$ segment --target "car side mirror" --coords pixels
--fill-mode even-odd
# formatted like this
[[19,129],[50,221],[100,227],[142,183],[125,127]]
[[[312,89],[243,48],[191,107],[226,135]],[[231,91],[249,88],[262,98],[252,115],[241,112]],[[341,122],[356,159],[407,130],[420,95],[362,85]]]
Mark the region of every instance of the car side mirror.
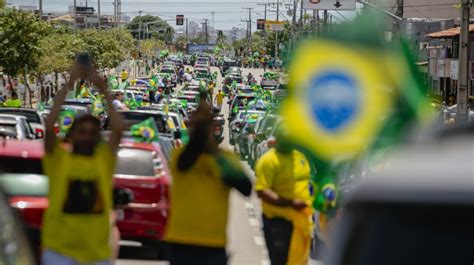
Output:
[[134,196],[131,190],[123,188],[114,188],[113,191],[113,199],[114,207],[120,206],[124,206],[134,201]]

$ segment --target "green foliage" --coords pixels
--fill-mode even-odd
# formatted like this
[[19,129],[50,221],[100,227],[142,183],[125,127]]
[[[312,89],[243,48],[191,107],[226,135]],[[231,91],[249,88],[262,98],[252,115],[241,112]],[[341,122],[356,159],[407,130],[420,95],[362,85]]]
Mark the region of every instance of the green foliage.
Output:
[[126,59],[130,50],[133,46],[133,39],[127,30],[121,29],[98,30],[94,29],[90,29],[79,32],[77,36],[83,40],[85,46],[83,51],[90,53],[98,68],[110,68],[115,67]]
[[48,24],[38,20],[36,16],[30,12],[21,11],[11,8],[0,9],[0,34],[1,38],[0,45],[0,64],[3,68],[5,73],[11,76],[17,76],[25,67],[27,65],[29,69],[35,69],[38,65],[41,54],[40,41],[47,33],[49,28]]
[[[174,29],[165,21],[160,18],[160,17],[147,14],[143,16],[136,16],[126,27],[131,32],[134,37],[138,39],[139,37],[140,21],[142,26],[142,35],[141,39],[150,38],[148,37],[159,39],[168,43],[172,41],[174,33]],[[157,22],[149,25],[148,24],[149,36],[146,36],[146,24],[149,22]]]
[[182,36],[181,36],[177,38],[176,38],[175,42],[176,48],[178,51],[184,52],[186,51],[186,47],[187,41],[186,37]]
[[198,44],[205,44],[206,42],[206,34],[203,32],[199,32],[196,37],[191,40],[191,43]]
[[143,54],[149,57],[151,57],[155,56],[156,49],[157,50],[162,50],[166,48],[165,42],[161,40],[157,39],[145,39],[147,40],[142,40],[140,43],[140,50],[142,53]]

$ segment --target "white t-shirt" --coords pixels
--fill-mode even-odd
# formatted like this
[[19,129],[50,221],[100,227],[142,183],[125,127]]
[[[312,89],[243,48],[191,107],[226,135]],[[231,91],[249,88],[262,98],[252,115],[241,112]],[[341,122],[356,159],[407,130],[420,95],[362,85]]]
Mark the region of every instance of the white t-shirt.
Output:
[[115,110],[126,110],[126,106],[119,100],[118,99],[114,99],[112,102],[113,106],[114,106]]

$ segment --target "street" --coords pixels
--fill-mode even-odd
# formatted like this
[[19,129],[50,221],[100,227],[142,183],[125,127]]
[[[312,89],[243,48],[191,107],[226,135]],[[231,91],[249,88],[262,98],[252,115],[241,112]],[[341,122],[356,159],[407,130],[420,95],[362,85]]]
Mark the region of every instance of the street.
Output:
[[[231,194],[228,230],[228,243],[229,265],[270,265],[267,255],[264,238],[262,233],[261,224],[261,211],[259,201],[255,193],[249,198],[244,198],[236,192],[232,192]],[[146,260],[153,258],[152,249],[148,250],[146,249],[142,250],[135,248],[127,247],[121,256],[122,259],[117,262],[118,265],[146,265],[148,264],[161,265],[169,264],[167,262],[152,260]],[[223,104],[223,112],[226,119],[226,123],[224,127],[224,134],[225,138],[220,147],[233,151],[233,147],[229,144],[228,137],[228,128],[227,119],[229,111],[228,104]],[[256,78],[259,83],[264,69],[242,69],[242,76],[246,77],[250,71]],[[241,163],[251,177],[254,178],[253,170],[248,166],[246,162]],[[222,77],[219,75],[217,80],[218,88],[222,87]],[[312,260],[309,264],[314,265],[321,264]],[[218,71],[218,68],[212,67],[211,72]]]

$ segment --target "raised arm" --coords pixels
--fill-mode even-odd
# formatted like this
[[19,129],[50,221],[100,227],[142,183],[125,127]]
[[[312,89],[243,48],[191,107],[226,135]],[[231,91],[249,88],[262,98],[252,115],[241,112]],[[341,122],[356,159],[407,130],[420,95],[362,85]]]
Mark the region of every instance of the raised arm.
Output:
[[118,149],[121,139],[123,127],[123,123],[121,115],[118,113],[112,103],[113,99],[110,93],[107,88],[107,84],[105,78],[101,77],[94,71],[91,76],[91,80],[95,86],[99,89],[101,94],[103,94],[106,101],[107,106],[108,110],[111,133],[109,139],[109,144],[111,151],[115,153]]
[[45,121],[45,135],[44,144],[45,152],[52,153],[56,144],[57,138],[54,128],[55,123],[57,120],[63,104],[69,91],[73,89],[74,84],[77,79],[76,71],[72,70],[69,81],[66,84],[57,94],[54,99],[54,104],[49,115],[47,117]]

